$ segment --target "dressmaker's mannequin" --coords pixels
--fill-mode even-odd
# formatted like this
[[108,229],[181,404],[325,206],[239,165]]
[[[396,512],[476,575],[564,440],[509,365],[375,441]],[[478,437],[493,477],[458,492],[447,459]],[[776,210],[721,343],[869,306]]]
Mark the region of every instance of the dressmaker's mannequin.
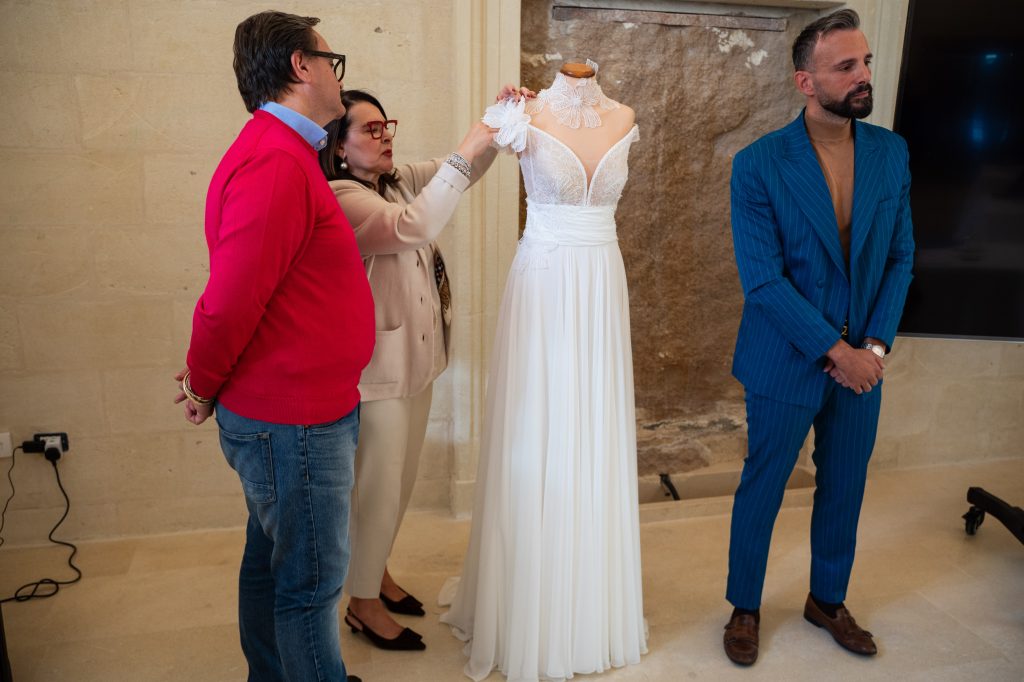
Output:
[[[635,123],[635,111],[629,107],[603,96],[596,82],[596,71],[588,64],[566,63],[551,85],[535,99],[528,102],[526,112],[532,116],[531,124],[559,140],[575,153],[583,165],[589,182],[598,165],[610,148],[627,135]],[[584,107],[597,115],[597,125],[589,126],[586,120],[576,120],[577,127],[573,127],[564,112],[560,115],[549,96],[567,95],[584,94]],[[585,102],[594,102],[591,106]]]
[[594,77],[596,73],[595,69],[587,63],[567,62],[561,67],[560,71],[563,75],[577,79],[590,78]]
[[561,73],[534,100],[501,100],[486,110],[483,123],[497,130],[494,140],[497,147],[518,153],[527,203],[526,225],[510,269],[497,318],[481,434],[472,530],[462,573],[450,611],[441,617],[467,645],[466,676],[481,682],[497,668],[510,680],[559,680],[636,663],[647,650],[644,619],[636,461],[636,425],[626,272],[618,245],[615,213],[628,177],[628,154],[638,134],[633,111],[604,97],[596,83],[597,65],[589,62],[590,72]]

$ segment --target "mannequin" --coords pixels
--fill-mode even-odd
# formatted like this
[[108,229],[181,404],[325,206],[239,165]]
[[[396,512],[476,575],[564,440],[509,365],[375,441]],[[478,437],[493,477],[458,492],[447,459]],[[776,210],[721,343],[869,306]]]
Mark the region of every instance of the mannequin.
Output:
[[563,75],[577,79],[590,78],[594,77],[596,73],[593,67],[585,63],[571,62],[567,62],[561,67],[560,71]]
[[[577,156],[583,165],[589,182],[599,164],[609,149],[629,133],[635,122],[635,111],[629,107],[603,96],[596,81],[596,65],[588,60],[587,64],[569,62],[563,65],[551,86],[527,103],[526,113],[530,115],[532,125],[562,142]],[[548,103],[552,95],[560,93],[569,96],[586,93],[597,97],[600,103],[591,105],[583,104],[583,108],[590,110],[599,117],[597,125],[589,126],[584,121],[573,127],[561,121]]]
[[[440,617],[466,645],[466,676],[480,682],[498,669],[510,680],[559,680],[638,663],[648,647],[644,620],[636,462],[636,425],[626,270],[616,235],[615,211],[629,176],[629,149],[639,135],[633,110],[604,96],[596,83],[597,63],[564,66],[549,88],[528,101],[501,100],[486,109],[482,122],[496,130],[495,145],[518,156],[526,198],[526,224],[512,261],[496,321],[494,349],[490,357],[469,545],[450,610]],[[448,591],[438,601],[450,601]]]
[[596,82],[597,64],[565,65],[549,88],[528,102],[505,99],[487,108],[483,121],[496,130],[494,145],[518,155],[527,202],[526,224],[510,269],[497,318],[487,386],[470,542],[450,610],[441,617],[467,645],[465,675],[480,682],[497,668],[510,680],[557,680],[636,663],[647,650],[644,619],[636,463],[636,427],[626,272],[619,249],[615,213],[628,177],[628,153],[639,135],[633,110],[605,98]]

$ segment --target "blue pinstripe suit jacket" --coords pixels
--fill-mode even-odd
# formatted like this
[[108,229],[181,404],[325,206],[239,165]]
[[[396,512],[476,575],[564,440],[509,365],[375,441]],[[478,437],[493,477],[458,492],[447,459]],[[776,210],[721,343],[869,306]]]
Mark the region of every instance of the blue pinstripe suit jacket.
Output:
[[906,143],[898,134],[855,120],[854,189],[849,270],[845,261],[830,193],[805,127],[802,112],[792,123],[759,139],[734,156],[731,185],[731,217],[735,254],[744,295],[744,305],[733,361],[733,374],[747,390],[779,401],[812,407],[818,406],[833,379],[822,371],[827,350],[839,339],[843,323],[848,320],[849,342],[858,347],[865,336],[880,339],[891,348],[910,281],[914,246],[909,199],[910,178]]

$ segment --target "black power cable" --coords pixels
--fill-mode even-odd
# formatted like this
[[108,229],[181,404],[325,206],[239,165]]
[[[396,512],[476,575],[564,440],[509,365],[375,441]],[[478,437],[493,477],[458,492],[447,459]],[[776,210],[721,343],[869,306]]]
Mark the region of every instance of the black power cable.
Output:
[[[82,572],[73,562],[79,548],[71,543],[55,539],[54,534],[68,516],[70,509],[70,501],[61,481],[56,458],[52,459],[48,458],[53,467],[58,487],[65,500],[65,512],[47,535],[51,543],[67,547],[72,550],[67,560],[69,566],[76,574],[75,578],[68,580],[58,580],[50,578],[45,578],[20,586],[11,597],[0,599],[0,604],[13,601],[21,602],[52,597],[59,591],[60,586],[72,584],[81,580]],[[22,447],[17,445],[12,452],[12,462],[7,474],[11,487],[11,492],[0,515],[0,533],[3,531],[5,515],[9,504],[15,493],[13,480],[11,474],[14,467],[14,453]],[[0,546],[5,542],[0,534]],[[47,591],[39,591],[46,587]]]
[[0,512],[0,547],[2,547],[4,543],[4,539],[2,533],[5,523],[5,515],[11,500],[14,495],[14,485],[12,477],[12,473],[15,463],[15,454],[17,451],[22,449],[22,446],[17,446],[13,448],[11,455],[12,461],[7,473],[7,477],[11,488],[11,491],[4,505],[2,512]]

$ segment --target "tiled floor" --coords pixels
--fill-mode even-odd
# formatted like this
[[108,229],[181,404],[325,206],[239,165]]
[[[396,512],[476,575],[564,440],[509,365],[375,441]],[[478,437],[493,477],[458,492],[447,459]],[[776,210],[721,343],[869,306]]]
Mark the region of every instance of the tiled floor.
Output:
[[[648,681],[753,679],[768,680],[1024,680],[1024,546],[991,517],[974,537],[965,536],[961,519],[967,486],[979,485],[1017,505],[1024,504],[1024,460],[1015,460],[873,473],[862,519],[857,563],[848,603],[858,620],[875,633],[881,652],[873,659],[862,659],[839,649],[825,633],[809,625],[800,616],[807,585],[809,508],[795,505],[782,510],[775,532],[763,606],[761,659],[752,670],[736,668],[721,652],[721,631],[729,610],[723,599],[729,518],[725,515],[645,523],[642,529],[646,615],[650,626],[649,653],[639,665],[581,680]],[[5,604],[4,613],[15,682],[170,681],[198,682],[245,679],[246,667],[238,646],[235,619],[235,580],[243,532],[220,531],[82,544],[79,557],[86,579],[46,601]],[[429,649],[418,653],[381,652],[344,631],[342,645],[351,672],[370,682],[431,682],[463,679],[461,646],[436,619],[440,609],[431,605],[426,619],[403,619],[423,634]],[[426,513],[410,515],[398,542],[391,570],[405,587],[428,602],[447,576],[457,574],[468,535],[468,523]],[[0,548],[0,595],[43,575],[59,576],[65,550]]]

